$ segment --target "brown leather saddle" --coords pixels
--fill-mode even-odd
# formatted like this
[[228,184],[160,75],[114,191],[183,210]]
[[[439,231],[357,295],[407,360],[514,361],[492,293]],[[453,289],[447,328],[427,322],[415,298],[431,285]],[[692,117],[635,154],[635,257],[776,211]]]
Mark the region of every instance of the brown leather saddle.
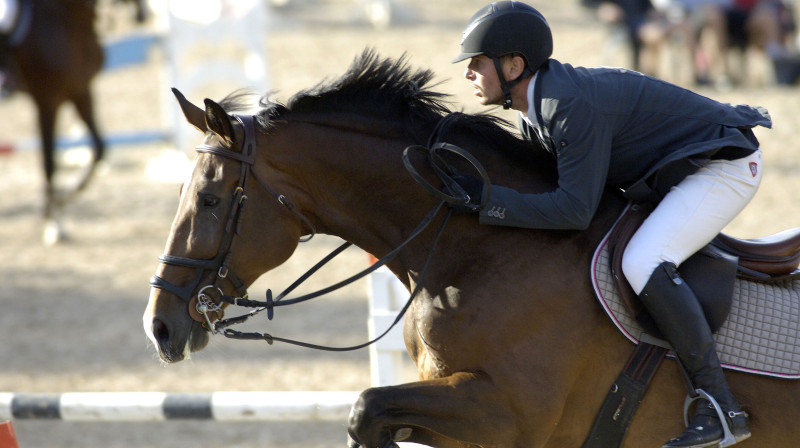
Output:
[[[754,239],[739,239],[720,233],[714,240],[678,267],[681,274],[692,288],[700,301],[712,330],[716,331],[724,323],[732,304],[734,282],[736,277],[758,282],[776,282],[800,276],[800,228],[794,228],[767,237]],[[647,332],[656,335],[655,327],[622,273],[621,262],[623,252],[632,236],[652,210],[652,206],[642,205],[632,205],[623,213],[609,238],[609,247],[611,255],[611,269],[615,284],[622,300],[629,311],[640,323]]]

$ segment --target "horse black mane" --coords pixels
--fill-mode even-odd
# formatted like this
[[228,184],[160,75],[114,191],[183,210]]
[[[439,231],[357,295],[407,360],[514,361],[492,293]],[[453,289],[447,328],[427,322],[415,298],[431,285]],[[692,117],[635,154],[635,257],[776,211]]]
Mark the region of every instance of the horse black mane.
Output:
[[[412,69],[405,54],[397,59],[380,57],[374,49],[367,48],[355,58],[346,72],[340,77],[332,80],[327,79],[308,89],[302,90],[291,97],[285,105],[271,100],[266,96],[261,99],[260,104],[264,109],[260,115],[270,121],[279,119],[289,113],[304,113],[331,112],[350,113],[396,121],[406,122],[412,127],[430,128],[444,116],[454,112],[450,107],[449,95],[432,90],[439,84],[433,84],[434,73],[427,69]],[[509,124],[504,120],[490,115],[464,115],[463,119],[477,130],[492,133],[508,133],[500,127]]]
[[428,120],[436,120],[446,114],[451,112],[446,103],[448,95],[427,89],[435,75],[429,70],[413,70],[409,65],[405,54],[398,59],[382,58],[372,49],[366,49],[356,57],[347,71],[340,77],[333,80],[324,80],[311,88],[300,91],[290,98],[286,105],[274,103],[266,97],[262,99],[261,104],[271,116],[280,115],[288,111],[299,113],[312,113],[322,111],[330,111],[350,113],[381,117],[394,120],[409,117]]
[[[304,114],[326,112],[349,113],[403,123],[407,133],[418,144],[425,144],[430,132],[443,117],[454,112],[448,104],[449,95],[432,90],[437,84],[431,84],[434,78],[433,71],[425,69],[412,69],[408,63],[406,54],[397,59],[380,57],[375,50],[367,48],[355,58],[347,71],[337,79],[325,80],[310,88],[298,92],[284,104],[271,100],[268,95],[261,98],[259,105],[263,108],[258,115],[260,124],[267,130],[292,113]],[[509,131],[510,122],[492,115],[460,113],[452,127],[474,136],[471,140],[482,146],[496,148],[517,161],[524,158],[531,164],[531,157],[537,159],[537,164],[546,163],[551,164],[550,156],[541,151],[532,150],[530,142],[525,142]],[[236,92],[220,102],[225,110],[242,109],[244,93]]]

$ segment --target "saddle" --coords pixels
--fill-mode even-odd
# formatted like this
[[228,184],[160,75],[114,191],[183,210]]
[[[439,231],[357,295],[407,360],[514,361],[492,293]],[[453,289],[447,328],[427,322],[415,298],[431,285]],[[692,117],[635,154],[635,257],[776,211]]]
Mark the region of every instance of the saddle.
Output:
[[[748,280],[769,283],[800,277],[800,228],[794,228],[767,237],[754,239],[738,239],[721,233],[705,247],[681,264],[679,271],[698,298],[713,332],[719,329],[725,321],[732,305],[734,281],[736,277]],[[625,306],[647,332],[655,336],[658,332],[643,306],[622,273],[621,262],[624,250],[633,235],[652,210],[652,205],[631,205],[623,214],[609,237],[609,248],[611,255],[611,270],[616,287]]]
[[[723,350],[731,363],[728,368],[786,378],[800,378],[799,353],[794,343],[788,343],[783,347],[763,348],[761,338],[784,341],[784,335],[795,335],[800,325],[793,317],[786,326],[774,324],[767,315],[775,315],[776,304],[787,298],[795,304],[798,299],[797,283],[800,278],[800,227],[760,239],[738,239],[722,234],[679,266],[680,273],[696,294],[716,339],[723,342],[717,349]],[[588,436],[582,448],[608,448],[621,446],[627,430],[650,382],[669,348],[622,273],[621,262],[623,252],[630,239],[652,210],[650,205],[629,205],[595,254],[593,277],[596,292],[605,310],[624,334],[637,341],[633,352],[606,396]],[[692,396],[693,388],[686,377],[690,396],[684,404],[684,415],[688,423],[688,408],[697,397]],[[742,349],[742,340],[747,340],[754,353]],[[766,353],[777,354],[769,362],[765,362]],[[781,366],[793,365],[787,369]]]

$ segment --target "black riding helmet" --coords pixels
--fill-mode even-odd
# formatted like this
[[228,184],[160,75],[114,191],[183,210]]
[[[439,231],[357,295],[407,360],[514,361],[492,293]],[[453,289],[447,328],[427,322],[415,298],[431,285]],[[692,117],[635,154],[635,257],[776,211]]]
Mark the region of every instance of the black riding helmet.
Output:
[[[461,53],[451,62],[455,63],[480,55],[485,55],[494,61],[506,100],[503,107],[507,109],[511,107],[510,90],[514,85],[540,68],[552,56],[553,42],[551,30],[544,16],[534,8],[524,3],[516,1],[499,1],[483,7],[470,19],[463,33],[461,43]],[[505,80],[502,72],[499,57],[518,52],[526,61],[526,70],[516,80]]]

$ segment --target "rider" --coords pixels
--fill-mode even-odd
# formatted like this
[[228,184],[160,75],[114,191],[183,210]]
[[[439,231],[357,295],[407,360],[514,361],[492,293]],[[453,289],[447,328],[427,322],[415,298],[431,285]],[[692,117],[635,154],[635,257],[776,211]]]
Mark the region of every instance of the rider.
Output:
[[[464,75],[481,105],[499,105],[519,111],[520,131],[528,141],[538,141],[557,161],[558,187],[550,193],[528,194],[492,184],[490,197],[480,204],[485,186],[472,176],[460,176],[455,179],[464,188],[481,224],[546,229],[587,229],[606,187],[620,188],[631,201],[658,204],[633,237],[623,255],[623,272],[689,374],[695,388],[702,389],[718,402],[737,441],[749,438],[748,417],[730,391],[715,350],[712,333],[693,290],[681,279],[676,267],[709,242],[745,207],[757,190],[761,177],[761,151],[751,128],[758,126],[771,127],[771,120],[765,108],[723,104],[655,78],[621,68],[578,68],[552,59],[553,39],[548,23],[541,13],[523,2],[503,1],[484,6],[469,20],[461,39],[461,52],[452,62],[470,60]],[[723,438],[723,425],[709,401],[703,401],[686,429],[663,447],[705,447]]]

